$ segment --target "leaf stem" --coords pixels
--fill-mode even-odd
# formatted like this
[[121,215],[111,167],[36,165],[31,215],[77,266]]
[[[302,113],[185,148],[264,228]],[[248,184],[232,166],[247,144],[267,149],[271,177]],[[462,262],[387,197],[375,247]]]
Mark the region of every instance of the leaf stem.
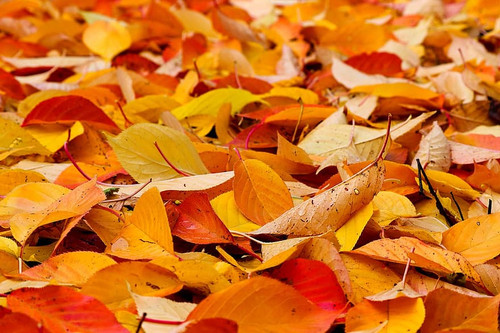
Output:
[[144,322],[154,323],[158,324],[171,325],[179,325],[184,323],[186,321],[171,321],[167,320],[155,319],[145,317],[143,321]]
[[245,149],[249,149],[249,144],[251,136],[255,133],[254,132],[264,125],[264,123],[262,122],[253,126],[249,132],[246,138],[245,143]]
[[144,312],[141,317],[139,321],[138,326],[135,332],[135,333],[139,333],[141,329],[143,323],[146,318],[147,314],[148,313]]
[[169,166],[176,172],[180,175],[187,177],[192,175],[189,174],[184,172],[176,167],[169,161],[160,148],[157,142],[155,140],[154,144],[156,148],[162,157]]
[[242,232],[231,230],[229,230],[231,234],[233,234],[244,237],[254,242],[263,245],[272,244],[275,242],[264,242],[250,236]]
[[128,118],[125,113],[121,104],[119,101],[116,101],[116,103],[124,119],[125,123],[124,122],[125,128],[127,128],[133,125],[133,124]]
[[[69,151],[68,146],[71,136],[71,128],[69,128],[68,131],[68,137],[65,143],[64,142],[63,148],[68,158],[72,164],[82,176],[88,180],[89,180],[93,179],[84,172],[77,163],[77,162],[74,158]],[[111,184],[102,182],[98,180],[96,180],[96,184],[98,184],[102,186],[113,187],[122,187],[135,186],[135,184],[128,185],[116,184]]]
[[488,213],[488,215],[492,213],[492,203],[493,203],[492,199],[489,199],[488,206],[487,215]]

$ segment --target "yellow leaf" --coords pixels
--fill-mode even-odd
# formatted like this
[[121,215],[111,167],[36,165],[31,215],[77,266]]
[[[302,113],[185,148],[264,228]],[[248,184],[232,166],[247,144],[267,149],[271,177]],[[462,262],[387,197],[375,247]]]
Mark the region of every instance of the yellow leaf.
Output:
[[284,97],[288,97],[296,101],[300,98],[304,104],[318,104],[319,100],[318,95],[314,92],[310,90],[304,88],[294,87],[274,87],[267,93],[259,96],[263,98],[280,96]]
[[162,256],[168,253],[174,254],[172,236],[166,212],[160,193],[155,186],[146,192],[139,198],[132,214],[127,220],[128,223],[116,238],[112,242],[108,249],[108,253],[122,258],[131,259],[150,259]]
[[[57,124],[45,124],[41,125],[33,125],[26,127],[26,131],[40,143],[44,147],[49,151],[53,153],[62,148],[64,144],[68,138],[68,126],[61,125]],[[84,128],[82,124],[78,121],[71,126],[71,140],[80,135],[84,133]]]
[[400,217],[412,217],[417,215],[416,209],[413,204],[409,199],[402,195],[389,191],[381,191],[373,198],[374,207],[374,211],[373,218],[379,225],[384,226],[388,225],[394,220]]
[[6,119],[0,118],[0,151],[5,152],[11,152],[11,155],[15,156],[19,156],[31,154],[49,155],[51,152],[40,143],[28,130],[28,128],[22,128],[17,124],[12,121]]
[[348,311],[346,318],[346,332],[362,331],[377,328],[376,332],[382,332],[386,333],[395,332],[417,332],[424,321],[425,315],[425,308],[422,298],[413,298],[401,297],[395,299],[379,302],[364,300]]
[[10,223],[11,231],[14,238],[23,245],[36,228],[53,222],[78,216],[82,216],[89,211],[91,207],[105,199],[106,197],[100,188],[96,186],[96,180],[94,179],[79,186],[72,191],[62,196],[56,201],[44,209],[33,213],[21,213],[17,214],[11,218]]
[[95,21],[87,27],[83,33],[82,40],[85,45],[93,52],[101,56],[106,60],[109,60],[119,53],[129,48],[132,42],[130,34],[126,28],[121,24],[115,21]]
[[448,230],[443,233],[443,244],[447,249],[461,254],[473,265],[481,264],[495,257],[500,254],[500,212],[494,214],[486,215],[470,218],[456,224]]
[[25,212],[28,213],[33,213],[45,209],[65,194],[69,193],[70,190],[62,186],[50,183],[28,183],[19,185],[6,195],[6,196],[0,203],[0,216],[4,219],[16,214]]
[[[425,170],[426,173],[434,189],[445,195],[449,194],[451,191],[455,196],[459,196],[470,200],[474,200],[480,196],[480,193],[472,188],[469,184],[457,176],[452,174],[440,171],[434,170]],[[416,181],[418,182],[418,178]]]
[[37,172],[28,170],[16,169],[5,169],[0,171],[0,195],[4,195],[4,196],[17,186],[25,183],[48,182],[48,180],[41,174]]
[[425,100],[434,98],[439,96],[439,94],[433,91],[428,89],[422,88],[416,85],[408,83],[387,83],[385,84],[365,85],[356,87],[351,89],[351,93],[365,93],[377,96],[386,98],[393,97],[404,97],[416,99],[423,99]]
[[131,115],[137,115],[152,122],[157,122],[161,113],[166,111],[171,110],[179,106],[178,102],[166,95],[150,95],[138,98],[127,103],[123,108],[124,113],[128,116]]
[[186,128],[190,129],[193,133],[200,137],[207,135],[212,129],[216,122],[216,117],[209,115],[197,115],[193,116],[187,117],[179,121]]
[[293,202],[289,191],[285,184],[278,174],[270,167],[262,161],[255,159],[248,159],[243,161],[238,161],[234,166],[235,177],[233,183],[234,197],[236,204],[242,213],[249,219],[257,224],[262,225],[277,218],[286,211],[293,207]]
[[259,228],[259,225],[256,224],[247,219],[240,211],[237,206],[234,197],[234,191],[228,191],[218,196],[210,201],[212,207],[217,215],[224,223],[228,229],[241,232],[248,232],[253,231]]
[[153,142],[157,142],[163,153],[174,166],[184,172],[195,174],[203,174],[208,173],[195,148],[189,139],[185,134],[170,128],[159,125],[147,123],[142,123],[133,125],[113,138],[109,138],[109,142],[123,167],[133,178],[139,182],[146,182],[151,179],[156,180],[164,180],[181,176],[174,169],[170,167],[160,154]]
[[39,265],[31,268],[22,272],[19,277],[29,280],[46,281],[56,284],[68,284],[78,286],[82,285],[96,272],[106,267],[116,264],[114,260],[103,254],[87,251],[75,251],[61,254],[50,258]]
[[335,234],[341,246],[339,251],[349,251],[353,249],[361,234],[363,230],[373,214],[373,204],[369,203],[364,207],[359,210],[341,227],[335,232]]
[[8,253],[14,256],[18,257],[20,251],[18,246],[15,241],[9,238],[5,237],[0,237],[0,251]]
[[160,266],[149,263],[136,261],[129,261],[109,266],[95,273],[82,287],[81,292],[86,295],[94,297],[112,309],[129,308],[133,302],[128,287],[130,286],[131,291],[144,296],[166,296],[174,293],[178,291],[182,288],[182,284],[172,272]]
[[394,272],[381,262],[361,255],[342,253],[341,256],[344,262],[348,272],[352,287],[352,297],[350,301],[356,304],[362,301],[364,297],[378,293],[390,289],[402,279]]
[[222,261],[213,262],[197,259],[184,259],[180,262],[177,258],[169,257],[161,257],[151,261],[151,263],[161,266],[175,273],[179,279],[186,287],[196,289],[204,294],[208,294],[220,291],[230,286],[231,283],[214,267]]
[[195,32],[200,33],[208,37],[213,38],[217,38],[220,36],[218,32],[214,30],[212,24],[211,20],[201,13],[193,10],[181,8],[177,10],[171,9],[171,12],[177,17],[184,27],[184,31],[189,32]]
[[245,105],[254,102],[259,102],[264,103],[261,96],[255,95],[246,90],[230,88],[214,89],[206,93],[179,107],[175,108],[171,113],[179,119],[191,116],[204,114],[216,117],[219,110],[224,103],[231,103],[232,114],[238,113]]

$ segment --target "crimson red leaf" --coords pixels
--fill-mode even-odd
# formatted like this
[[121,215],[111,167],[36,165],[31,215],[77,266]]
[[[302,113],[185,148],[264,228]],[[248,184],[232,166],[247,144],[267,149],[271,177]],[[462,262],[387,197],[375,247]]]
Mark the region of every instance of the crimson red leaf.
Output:
[[22,125],[23,126],[38,124],[59,123],[71,123],[77,121],[85,122],[94,127],[100,129],[115,132],[120,130],[118,126],[98,107],[89,100],[83,97],[74,95],[60,96],[51,98],[41,102],[27,115]]
[[0,68],[0,95],[4,94],[12,98],[19,100],[24,99],[25,95],[23,89],[21,85],[15,78],[12,74]]
[[346,306],[347,302],[345,294],[338,281],[333,271],[325,263],[315,260],[299,258],[287,261],[283,264],[270,275],[274,278],[291,285],[304,296],[322,308],[330,310],[341,310]]
[[172,234],[189,242],[199,244],[226,243],[233,243],[234,240],[231,234],[224,224],[216,214],[210,204],[207,193],[194,193],[185,199],[177,208],[179,215],[176,223],[172,231]]
[[393,76],[397,74],[402,72],[401,65],[402,61],[399,57],[391,53],[383,52],[374,52],[370,53],[363,53],[351,57],[345,61],[346,64],[368,74],[381,74],[387,76]]
[[13,311],[23,313],[32,318],[54,333],[79,332],[84,333],[89,332],[125,333],[129,331],[120,325],[113,314],[104,304],[92,297],[84,295],[69,287],[57,286],[47,286],[42,288],[24,288],[16,290],[7,296],[7,303],[9,308]]
[[38,328],[38,323],[34,320],[26,315],[22,313],[14,312],[6,308],[0,307],[0,332],[19,333],[35,333],[33,332],[42,333],[47,333],[51,332],[44,327],[41,329]]

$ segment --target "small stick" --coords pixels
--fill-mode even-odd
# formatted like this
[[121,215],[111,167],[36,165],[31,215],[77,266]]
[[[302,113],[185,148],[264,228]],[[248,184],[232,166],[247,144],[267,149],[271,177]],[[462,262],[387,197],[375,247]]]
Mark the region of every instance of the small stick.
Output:
[[464,218],[464,217],[460,207],[455,197],[454,196],[453,192],[451,191],[450,193],[453,201],[455,204],[459,212],[460,216],[463,222]]
[[487,213],[488,215],[492,213],[492,203],[493,203],[492,199],[489,199],[488,205],[488,209]]
[[421,170],[421,172],[429,188],[429,190],[431,194],[434,198],[436,202],[436,208],[437,206],[439,212],[445,219],[450,226],[454,224],[448,216],[445,211],[444,207],[440,201],[425,172],[421,164],[420,159],[416,159],[418,166],[419,170]]

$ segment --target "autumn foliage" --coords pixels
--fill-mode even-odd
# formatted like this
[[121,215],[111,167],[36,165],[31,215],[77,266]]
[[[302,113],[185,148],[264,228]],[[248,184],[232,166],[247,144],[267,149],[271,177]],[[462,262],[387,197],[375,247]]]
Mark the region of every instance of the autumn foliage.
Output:
[[197,332],[497,332],[500,298],[500,6],[499,0],[322,0],[300,1],[244,0],[52,0],[0,0],[0,327],[0,332]]

